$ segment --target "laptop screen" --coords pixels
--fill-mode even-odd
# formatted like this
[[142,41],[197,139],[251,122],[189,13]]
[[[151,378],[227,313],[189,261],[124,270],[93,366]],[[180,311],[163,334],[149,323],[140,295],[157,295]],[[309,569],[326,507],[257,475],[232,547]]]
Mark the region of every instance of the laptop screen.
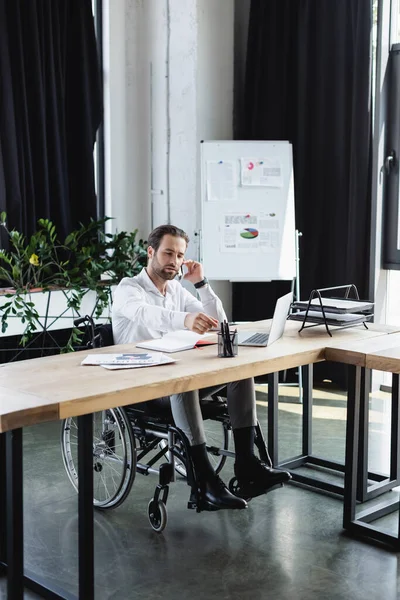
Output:
[[286,321],[291,305],[293,301],[293,293],[291,292],[277,299],[269,335],[268,346],[272,344],[275,341],[282,337],[284,330]]

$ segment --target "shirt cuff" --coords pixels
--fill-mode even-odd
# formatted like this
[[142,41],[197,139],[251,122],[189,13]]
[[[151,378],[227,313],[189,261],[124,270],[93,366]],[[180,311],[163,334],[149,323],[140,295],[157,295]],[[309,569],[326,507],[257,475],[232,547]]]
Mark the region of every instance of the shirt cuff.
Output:
[[202,301],[208,299],[215,298],[216,296],[211,287],[209,283],[204,286],[200,288],[196,289],[196,291],[199,295]]
[[178,330],[185,329],[185,325],[184,324],[186,316],[190,313],[184,312],[174,312],[173,315],[172,320],[172,324],[173,330]]

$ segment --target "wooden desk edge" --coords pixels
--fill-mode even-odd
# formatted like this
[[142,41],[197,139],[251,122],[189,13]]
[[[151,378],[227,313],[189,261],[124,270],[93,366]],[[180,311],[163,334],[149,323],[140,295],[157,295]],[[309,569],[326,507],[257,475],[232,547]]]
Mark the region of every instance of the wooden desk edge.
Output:
[[372,353],[366,355],[366,368],[373,370],[388,372],[396,374],[400,373],[400,360],[394,357],[376,356]]
[[359,351],[346,350],[338,348],[325,348],[325,361],[337,362],[355,366],[366,367],[366,353]]
[[58,420],[60,419],[59,412],[59,404],[49,404],[49,405],[32,408],[28,411],[24,409],[0,416],[0,433],[4,433],[11,430],[19,428],[46,422]]

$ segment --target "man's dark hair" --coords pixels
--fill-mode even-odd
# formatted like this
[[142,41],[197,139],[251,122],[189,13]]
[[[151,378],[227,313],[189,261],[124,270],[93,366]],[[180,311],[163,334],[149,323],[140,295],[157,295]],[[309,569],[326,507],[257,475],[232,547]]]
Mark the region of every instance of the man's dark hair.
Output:
[[147,242],[149,247],[150,246],[157,252],[163,237],[166,235],[170,235],[183,238],[186,242],[187,246],[189,242],[189,238],[187,234],[181,229],[175,226],[171,225],[161,225],[156,228],[149,234]]

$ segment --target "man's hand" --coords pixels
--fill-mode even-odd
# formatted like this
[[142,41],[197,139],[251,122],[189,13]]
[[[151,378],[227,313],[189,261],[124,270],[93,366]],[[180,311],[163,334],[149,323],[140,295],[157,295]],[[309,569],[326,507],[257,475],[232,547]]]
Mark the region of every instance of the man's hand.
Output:
[[186,317],[184,323],[186,328],[195,332],[201,334],[205,333],[211,329],[218,327],[218,321],[215,319],[203,313],[189,313]]
[[204,279],[204,273],[203,266],[198,262],[191,260],[184,260],[183,263],[187,269],[187,273],[184,275],[183,279],[187,280],[194,284],[199,282]]

